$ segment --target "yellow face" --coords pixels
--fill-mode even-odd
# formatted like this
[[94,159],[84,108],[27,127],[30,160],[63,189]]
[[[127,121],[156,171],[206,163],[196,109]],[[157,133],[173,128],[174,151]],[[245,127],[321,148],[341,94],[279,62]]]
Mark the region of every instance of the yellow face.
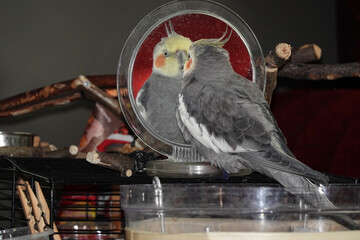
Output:
[[166,76],[173,77],[182,74],[182,64],[179,59],[178,55],[180,50],[188,54],[189,48],[192,43],[190,39],[177,34],[162,39],[162,41],[155,47],[154,51],[154,55],[153,70]]

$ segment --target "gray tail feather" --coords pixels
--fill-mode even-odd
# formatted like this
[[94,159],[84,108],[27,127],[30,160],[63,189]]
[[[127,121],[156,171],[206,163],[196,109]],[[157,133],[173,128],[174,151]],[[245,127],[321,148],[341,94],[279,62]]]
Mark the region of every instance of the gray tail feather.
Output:
[[[283,185],[287,191],[288,190],[291,193],[299,196],[314,207],[321,209],[328,210],[332,210],[332,209],[336,211],[337,207],[321,192],[321,186],[317,186],[309,180],[301,176],[283,172],[278,172],[277,170],[276,174],[271,174],[273,178]],[[328,216],[328,217],[351,230],[360,230],[359,224],[355,223],[353,219],[343,214],[337,213],[330,213],[328,214],[322,214]]]
[[284,172],[277,171],[276,174],[272,174],[272,177],[284,186],[286,190],[287,190],[293,194],[301,196],[303,199],[314,207],[322,209],[337,209],[333,204],[325,195],[320,192],[320,187],[317,186],[307,178],[297,175]]

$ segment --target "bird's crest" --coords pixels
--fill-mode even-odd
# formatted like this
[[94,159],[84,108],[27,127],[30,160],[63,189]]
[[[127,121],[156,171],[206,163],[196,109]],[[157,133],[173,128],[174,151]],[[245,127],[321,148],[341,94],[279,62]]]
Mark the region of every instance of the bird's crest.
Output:
[[172,24],[170,20],[168,22],[169,26],[169,28],[165,22],[165,26],[166,30],[168,36],[172,36],[177,34],[174,30]]
[[[208,45],[216,47],[222,47],[228,42],[231,37],[232,33],[232,28],[229,34],[228,33],[228,26],[227,26],[225,31],[223,35],[219,38],[215,39],[201,39],[194,43],[194,45],[201,46]],[[229,35],[226,37],[227,33]]]
[[175,31],[170,20],[169,20],[167,25],[165,22],[165,28],[168,36],[163,38],[161,42],[165,48],[169,52],[174,52],[178,50],[186,50],[187,53],[192,42],[190,39],[181,35],[176,32]]

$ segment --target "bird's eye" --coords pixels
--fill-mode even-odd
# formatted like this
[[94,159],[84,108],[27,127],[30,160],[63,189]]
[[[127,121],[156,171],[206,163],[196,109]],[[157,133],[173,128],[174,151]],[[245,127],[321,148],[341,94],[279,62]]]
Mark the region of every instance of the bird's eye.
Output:
[[191,57],[191,55],[189,53],[187,57],[189,60]]
[[168,53],[166,52],[163,53],[164,56],[168,56]]

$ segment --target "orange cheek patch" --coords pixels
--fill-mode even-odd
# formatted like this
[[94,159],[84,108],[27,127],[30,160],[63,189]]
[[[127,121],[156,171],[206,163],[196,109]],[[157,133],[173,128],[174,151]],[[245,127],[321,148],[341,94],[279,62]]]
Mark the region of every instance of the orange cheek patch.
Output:
[[185,66],[185,70],[188,70],[190,67],[192,63],[192,59],[188,60],[188,61]]
[[158,55],[160,56],[157,56],[155,61],[155,65],[157,68],[161,68],[165,63],[165,57],[162,55]]

